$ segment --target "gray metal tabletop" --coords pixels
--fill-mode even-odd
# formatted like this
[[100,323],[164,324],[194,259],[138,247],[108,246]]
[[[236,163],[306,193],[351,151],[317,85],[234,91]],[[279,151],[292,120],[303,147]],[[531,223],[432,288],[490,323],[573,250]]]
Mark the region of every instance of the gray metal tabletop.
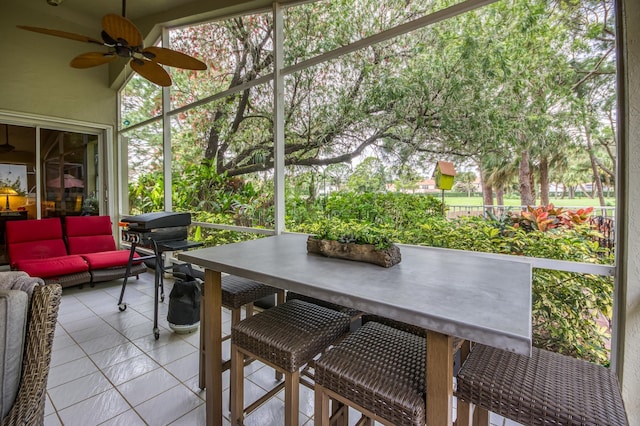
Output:
[[307,235],[295,234],[284,234],[245,242],[184,252],[179,255],[179,259],[210,269],[253,279],[270,285],[412,324],[431,330],[527,355],[531,353],[531,267],[529,263],[482,257],[470,252],[446,250],[436,248],[401,245],[402,262],[390,268],[359,262],[330,258],[305,252]]

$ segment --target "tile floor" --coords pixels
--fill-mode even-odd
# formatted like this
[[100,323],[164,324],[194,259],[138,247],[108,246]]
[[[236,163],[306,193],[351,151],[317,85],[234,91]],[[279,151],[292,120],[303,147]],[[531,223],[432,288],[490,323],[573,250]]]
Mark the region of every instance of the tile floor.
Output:
[[[188,334],[176,334],[169,328],[166,318],[172,280],[165,280],[165,302],[159,306],[160,339],[153,338],[153,275],[148,273],[129,281],[124,298],[128,308],[123,312],[118,311],[117,303],[121,288],[121,280],[99,284],[94,287],[64,289],[53,346],[45,410],[45,425],[125,425],[205,425],[204,403],[206,392],[198,388],[198,359],[199,331]],[[257,361],[246,367],[245,397],[247,401],[252,401],[275,383],[273,371]],[[245,425],[275,426],[283,424],[283,392],[246,418]],[[313,392],[301,385],[300,408],[300,425],[313,425]],[[224,406],[228,407],[229,371],[223,375]],[[491,426],[513,426],[517,424],[492,415]],[[228,333],[230,325],[230,313],[223,310],[223,330]],[[355,412],[350,418],[350,423],[355,423],[357,417]],[[228,340],[222,351],[228,353],[229,344]],[[223,425],[229,425],[227,411]]]

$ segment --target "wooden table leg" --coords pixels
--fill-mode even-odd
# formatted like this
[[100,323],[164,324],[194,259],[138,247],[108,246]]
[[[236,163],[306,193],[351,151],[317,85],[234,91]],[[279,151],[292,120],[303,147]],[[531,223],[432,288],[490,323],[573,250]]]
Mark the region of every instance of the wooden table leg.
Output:
[[221,424],[222,420],[222,351],[222,322],[221,318],[222,300],[222,293],[221,289],[222,277],[220,272],[205,269],[205,288],[202,307],[204,313],[204,328],[200,331],[205,333],[204,338],[206,349],[205,368],[204,368],[206,395],[206,424],[210,425]]
[[428,331],[427,335],[426,366],[426,381],[427,385],[426,402],[427,425],[452,425],[452,417],[453,379],[453,337],[436,332]]
[[[457,400],[456,415],[456,426],[473,426],[472,407],[469,403],[462,401],[459,399]],[[460,360],[461,366],[465,362],[470,352],[470,341],[465,341],[462,345],[460,349]]]

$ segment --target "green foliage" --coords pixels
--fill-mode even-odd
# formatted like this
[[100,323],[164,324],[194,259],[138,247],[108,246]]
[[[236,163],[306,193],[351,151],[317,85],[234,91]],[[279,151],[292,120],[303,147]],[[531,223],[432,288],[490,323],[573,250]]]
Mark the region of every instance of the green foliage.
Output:
[[324,210],[327,217],[338,217],[344,220],[366,221],[371,223],[392,226],[399,229],[411,227],[423,222],[428,216],[441,215],[442,208],[440,200],[428,195],[396,193],[374,193],[358,194],[351,192],[333,192],[326,200]]
[[141,176],[136,183],[129,183],[129,205],[131,214],[137,214],[164,210],[164,179],[161,171],[155,171]]
[[375,192],[382,192],[386,191],[387,175],[384,165],[380,160],[374,157],[369,157],[356,166],[354,171],[349,178],[347,182],[347,188],[352,191],[364,194]]
[[[610,320],[613,300],[613,278],[535,268],[533,274],[532,322],[535,346],[607,365],[609,353],[606,343],[607,336],[599,322],[600,318]],[[592,239],[591,230],[585,227],[578,227],[557,232],[528,231],[481,218],[462,218],[451,221],[436,217],[432,217],[418,229],[404,232],[401,237],[403,242],[428,246],[571,261],[577,262],[613,264],[613,257],[598,246]]]
[[[266,236],[266,235],[228,230],[224,230],[207,227],[193,226],[191,229],[191,234],[189,238],[194,241],[205,243],[204,246],[208,247],[239,242],[261,238]],[[217,219],[223,219],[221,216]]]
[[520,227],[527,231],[538,230],[544,232],[558,227],[569,228],[585,224],[593,211],[592,207],[580,209],[576,211],[570,209],[566,210],[561,207],[556,207],[552,204],[549,205],[536,207],[528,206],[527,210],[512,214],[510,218],[515,228]]
[[336,218],[332,218],[315,223],[309,226],[308,231],[318,239],[334,240],[343,243],[368,244],[373,245],[378,249],[384,249],[389,248],[392,244],[393,233],[391,228],[383,226],[376,226],[366,223],[352,220],[344,221]]
[[[189,165],[179,173],[173,175],[173,207],[175,211],[187,211],[194,212],[196,221],[244,226],[263,227],[273,227],[273,196],[271,191],[263,187],[261,183],[238,177],[228,177],[224,174],[216,174],[212,161],[203,161],[202,163]],[[160,172],[142,175],[136,184],[130,184],[129,191],[131,212],[139,213],[163,210],[164,193],[162,189],[163,180]]]

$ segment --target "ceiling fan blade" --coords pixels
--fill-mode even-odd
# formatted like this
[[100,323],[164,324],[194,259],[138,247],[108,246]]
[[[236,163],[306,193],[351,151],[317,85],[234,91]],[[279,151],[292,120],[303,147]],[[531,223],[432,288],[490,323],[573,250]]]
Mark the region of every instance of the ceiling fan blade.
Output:
[[143,46],[143,40],[142,35],[136,26],[128,19],[116,14],[107,14],[102,19],[102,26],[104,30],[109,36],[115,40],[124,40],[129,46],[134,47]]
[[207,66],[205,63],[193,57],[177,51],[165,48],[152,46],[144,49],[141,52],[145,57],[153,61],[161,64],[184,69],[197,70],[206,70]]
[[57,30],[37,27],[18,25],[17,27],[21,29],[44,34],[49,35],[65,38],[78,41],[92,43],[100,45],[103,45],[104,43],[95,39],[85,36],[78,34]]
[[79,55],[72,60],[70,64],[72,68],[88,68],[98,66],[115,60],[118,56],[114,54],[110,53],[93,52],[90,52]]
[[160,86],[166,87],[172,84],[169,74],[158,64],[149,60],[137,59],[137,58],[130,61],[131,68],[143,77],[152,82]]

